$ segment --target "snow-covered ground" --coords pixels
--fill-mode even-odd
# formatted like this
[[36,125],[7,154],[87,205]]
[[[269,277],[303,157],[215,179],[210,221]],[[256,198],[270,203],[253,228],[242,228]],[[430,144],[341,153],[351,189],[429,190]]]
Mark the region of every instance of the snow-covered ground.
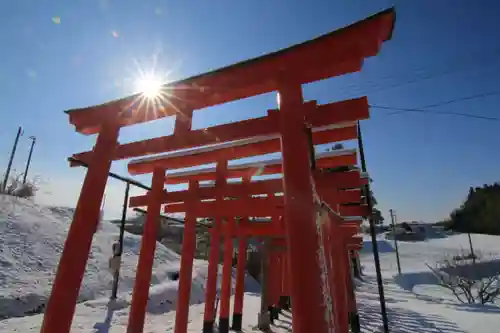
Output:
[[[492,305],[478,305],[460,304],[449,291],[437,285],[437,281],[426,265],[433,266],[447,255],[455,255],[469,250],[469,241],[467,235],[458,234],[454,235],[444,235],[420,242],[398,242],[402,271],[402,276],[397,276],[396,254],[393,246],[393,242],[380,237],[377,243],[379,247],[381,265],[384,278],[385,294],[390,323],[391,332],[426,332],[459,333],[463,332],[480,333],[498,332],[500,325],[500,307]],[[382,324],[380,313],[379,297],[376,283],[371,241],[367,236],[361,256],[362,265],[364,266],[365,282],[361,284],[357,293],[363,329],[367,332],[377,332]],[[494,265],[500,254],[500,237],[483,235],[471,235],[472,241],[476,253],[481,253],[487,258],[494,260]]]
[[[43,307],[51,290],[51,286],[72,216],[72,209],[40,206],[28,200],[0,195],[0,318],[18,317],[37,312]],[[118,238],[118,227],[103,220],[94,238],[79,298],[80,302],[109,297],[112,284],[112,275],[108,268],[108,261],[112,253],[112,245]],[[171,272],[178,271],[180,256],[157,242],[152,280],[151,295],[149,303],[150,309],[166,311],[174,308],[178,282],[170,280]],[[134,281],[140,245],[140,236],[125,233],[119,289],[122,298],[128,302]],[[193,304],[202,302],[204,297],[204,287],[207,270],[207,261],[195,261],[191,300]],[[247,282],[252,290],[256,290],[256,282],[248,278]]]
[[[487,306],[458,304],[452,296],[437,285],[426,264],[433,265],[447,254],[453,255],[469,248],[467,235],[444,235],[421,242],[399,242],[403,274],[398,276],[393,242],[381,238],[378,242],[384,278],[384,285],[391,333],[419,332],[428,333],[490,333],[497,332],[500,325],[500,307],[491,305]],[[61,249],[71,213],[66,210],[47,209],[28,202],[0,197],[0,244],[2,252],[0,277],[1,299],[5,307],[1,311],[24,311],[33,305],[22,307],[21,299],[31,294],[34,300],[41,302],[46,298]],[[111,252],[110,244],[116,239],[117,231],[115,226],[103,223],[94,240],[93,249],[82,291],[82,300],[92,299],[78,303],[73,323],[73,332],[125,332],[127,324],[131,290],[133,283],[139,245],[139,237],[127,235],[122,276],[120,300],[110,305],[108,299],[111,277],[107,269],[107,261]],[[172,332],[175,318],[175,304],[177,293],[177,281],[168,280],[168,272],[178,269],[179,259],[176,254],[158,244],[156,255],[154,275],[144,332]],[[361,256],[365,275],[357,290],[357,298],[363,332],[381,332],[382,323],[371,246],[368,238]],[[193,291],[191,301],[189,332],[201,332],[203,317],[203,294],[207,264],[203,261],[196,261],[193,276]],[[260,303],[257,283],[247,277],[243,323],[245,332],[255,332]],[[14,318],[0,321],[0,332],[38,332],[44,315],[33,315],[28,317]],[[476,252],[480,252],[493,259],[500,258],[500,237],[473,235],[472,239]],[[273,333],[291,332],[291,314],[285,312],[273,328]],[[32,282],[39,279],[38,285]]]
[[[64,208],[50,208],[38,205],[28,200],[0,195],[0,318],[19,316],[35,310],[44,304],[51,289],[51,285],[72,217],[72,210]],[[118,227],[104,221],[95,235],[80,294],[80,302],[110,295],[112,276],[108,268],[108,261],[112,252],[111,246],[118,238]],[[120,291],[129,291],[133,286],[140,245],[140,237],[126,233],[124,240],[124,248],[120,284]],[[168,279],[169,272],[178,269],[179,257],[176,253],[159,244],[156,249],[154,273],[152,280],[153,285]]]

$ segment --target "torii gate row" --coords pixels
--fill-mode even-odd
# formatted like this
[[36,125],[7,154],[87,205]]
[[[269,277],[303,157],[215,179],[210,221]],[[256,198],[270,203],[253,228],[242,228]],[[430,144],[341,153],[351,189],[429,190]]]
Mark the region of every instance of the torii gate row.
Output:
[[[215,174],[216,182],[213,188],[200,188],[197,180],[189,179],[189,187],[187,191],[172,192],[168,193],[162,191],[163,196],[152,198],[150,194],[131,199],[131,206],[140,205],[146,205],[153,199],[158,203],[177,202],[165,206],[165,212],[185,212],[187,217],[220,217],[233,218],[239,216],[282,216],[284,212],[284,207],[283,197],[274,196],[277,192],[283,192],[282,179],[256,182],[251,182],[247,171],[242,184],[226,184],[228,171],[227,159],[219,159]],[[176,316],[176,332],[183,332],[187,327],[189,291],[192,266],[191,249],[182,247],[185,261],[181,264],[178,304]],[[214,261],[219,259],[211,256],[209,263],[209,273],[207,283],[205,306],[205,316],[203,332],[213,332],[213,306],[215,298],[215,282],[217,266]],[[323,173],[318,171],[313,174],[323,184],[334,184],[339,187],[352,188],[360,187],[365,183],[360,176],[359,171],[339,173]],[[229,330],[229,294],[221,297],[221,315],[219,319],[219,330],[225,332]],[[343,208],[341,213],[345,215],[358,216],[364,216],[368,214],[366,206],[338,206]],[[331,191],[333,193],[337,192],[333,186],[327,192],[328,186],[318,186],[322,191],[324,197],[328,197],[330,204],[337,204],[336,196],[325,194]],[[232,245],[224,248],[224,256],[227,267],[231,267]],[[147,285],[141,286],[137,283],[134,288],[134,295],[144,295],[147,291]],[[359,202],[361,198],[360,191],[351,191],[349,202]],[[218,248],[218,232],[214,232],[211,241],[211,248]],[[194,231],[188,231],[186,227],[184,244],[189,244],[193,241],[186,241],[194,236]],[[229,270],[223,276],[223,286],[230,284],[231,275]],[[233,326],[238,328],[241,318],[236,312],[233,316]],[[141,162],[143,167],[155,162],[158,171],[160,165],[157,159]],[[252,194],[270,194],[274,195],[262,198],[248,198]],[[335,156],[346,156],[345,152],[338,152],[329,156],[330,160]],[[201,202],[199,198],[215,198],[220,198],[210,202]],[[285,228],[274,230],[277,235],[284,234]],[[236,196],[237,200],[222,200],[228,196]],[[167,163],[170,157],[162,159],[162,163]],[[270,229],[264,230],[259,232],[270,233]],[[143,266],[144,271],[152,268]],[[132,309],[138,303],[132,302]],[[140,257],[139,266],[144,261]],[[137,165],[134,160],[130,165]],[[142,243],[146,244],[145,236]],[[143,271],[138,269],[138,275]],[[203,156],[204,152],[197,155]],[[186,157],[181,155],[176,158]],[[355,232],[359,231],[356,226]]]
[[[354,325],[353,319],[359,322],[355,297],[350,266],[350,261],[346,259],[350,250],[359,250],[362,246],[362,238],[354,236],[359,230],[360,220],[355,222],[346,222],[334,227],[330,222],[329,224],[336,235],[339,231],[343,234],[340,238],[336,237],[338,243],[339,238],[341,243],[334,247],[331,243],[332,237],[323,238],[328,271],[330,296],[335,305],[332,321],[337,328],[337,332],[348,332],[349,324]],[[286,258],[277,254],[275,256],[271,255],[270,262],[270,286],[271,293],[269,303],[270,308],[277,306],[281,296],[286,296],[288,283],[287,276]],[[250,223],[244,220],[243,229],[254,235],[277,236],[277,228],[272,228],[272,223]],[[233,327],[240,328],[241,324],[243,290],[238,288],[237,284],[235,298],[235,311],[233,315]],[[284,238],[272,238],[273,248],[281,252],[286,251],[286,242]],[[226,224],[224,231],[226,236],[234,231],[230,224]],[[338,223],[340,216],[334,215]],[[238,266],[238,270],[244,270],[243,266]],[[283,232],[283,228],[278,231]]]
[[[250,237],[269,237],[273,239],[273,245],[286,253],[286,242],[284,236],[285,232],[284,225],[276,222],[250,222],[243,218],[236,227],[234,221],[224,224],[221,230],[210,229],[211,234],[221,232],[224,237],[224,244],[232,244],[232,242],[226,242],[226,239],[236,237],[239,239],[238,250],[238,258],[236,279],[235,298],[233,310],[232,330],[241,330],[243,311],[245,264],[246,240]],[[231,269],[224,269],[223,274],[220,299],[221,308],[219,322],[219,331],[226,332],[229,327],[229,313],[231,274]],[[340,237],[345,239],[344,243],[347,247],[343,252],[336,255],[343,255],[347,256],[349,250],[358,250],[362,245],[362,238],[354,236],[359,232],[359,226],[360,222],[347,222],[338,229],[341,233]],[[272,289],[272,302],[268,306],[276,306],[279,298],[283,296],[288,296],[288,289],[283,289],[282,286],[289,285],[288,281],[282,281],[290,274],[283,274],[288,271],[280,265],[279,272],[276,272],[277,276],[272,275],[273,283],[281,287]],[[204,328],[205,332],[212,331],[211,322],[213,314],[211,304],[215,302],[214,295],[207,293],[205,302],[207,311],[205,315],[206,322]],[[224,265],[231,267],[231,259],[233,255],[232,248],[224,247]],[[186,283],[189,283],[191,276],[183,275],[179,279],[187,279]],[[189,300],[189,295],[179,295],[178,300],[182,299]],[[183,314],[178,311],[176,314],[176,320],[188,314]],[[214,289],[216,285],[209,285],[207,281],[207,290]],[[208,263],[214,267],[217,267],[217,262]],[[212,279],[211,284],[216,282]],[[348,286],[343,285],[344,289]]]
[[[255,215],[260,213],[264,216],[284,214],[276,206],[276,201],[282,202],[283,197],[253,198],[248,198],[248,193],[239,193],[244,197],[240,200],[225,200],[221,202],[197,203],[187,202],[181,206],[189,209],[185,211],[187,216],[204,216],[202,211],[195,209],[199,206],[209,204],[206,208],[206,215],[218,215],[228,217]],[[233,223],[226,223],[227,228],[233,232],[221,230],[226,237],[245,236],[282,236],[285,232],[284,225],[273,223],[253,223],[242,221],[235,228]],[[178,327],[183,323],[187,324],[189,292],[188,287],[182,289],[182,286],[190,286],[191,271],[185,275],[186,265],[192,266],[192,259],[187,259],[191,251],[183,247],[183,258],[190,263],[184,261],[181,265],[180,281],[176,325],[181,332],[184,328]],[[213,305],[215,298],[215,293],[211,292],[214,281],[207,281],[206,309],[205,313],[204,332],[209,332],[213,330]],[[219,329],[225,332],[229,329],[229,295],[221,295],[221,313]],[[197,200],[197,181],[192,181],[184,199]],[[359,223],[345,223],[347,237],[359,232]],[[232,244],[229,248],[225,247],[225,261],[231,268]],[[236,312],[233,315],[233,328],[241,326],[241,314]],[[229,270],[223,276],[223,285],[230,283],[231,275]],[[185,234],[185,245],[194,236],[194,232],[188,232],[186,227]],[[218,255],[215,259],[211,256],[209,264],[209,271],[211,267],[217,267],[216,263],[212,263],[212,260],[218,260]],[[263,213],[262,208],[265,201],[273,203]],[[219,248],[218,241],[212,238],[211,248]],[[248,206],[248,202],[256,201],[260,201],[250,209],[245,210]],[[366,211],[360,212],[358,208],[352,215],[365,216]],[[171,206],[166,206],[166,211],[171,212]],[[216,274],[216,271],[209,273],[209,277]],[[268,191],[271,189],[268,185],[264,190]],[[241,204],[235,206],[236,201]],[[234,308],[239,310],[239,305]],[[172,205],[173,207],[182,205]],[[214,235],[218,235],[218,230]],[[358,195],[358,203],[360,198]],[[357,178],[359,179],[359,172]]]
[[[217,216],[235,217],[242,216],[266,217],[274,214],[283,215],[285,207],[284,197],[280,196],[273,197],[259,197],[247,199],[225,200],[221,203],[217,201],[202,201],[195,203],[178,203],[165,205],[164,210],[165,213],[185,213],[189,211],[199,218],[207,218]],[[368,205],[338,205],[338,212],[343,216],[369,216]],[[135,200],[131,202],[131,207],[138,207],[145,206],[145,204],[140,204]],[[336,202],[336,196],[333,194],[325,197],[334,199],[333,202]],[[349,195],[350,199],[354,196]],[[350,204],[354,201],[348,201]]]
[[[329,186],[329,184],[334,184],[337,189],[350,189],[350,191],[342,191],[339,200],[345,203],[359,201],[360,191],[355,189],[367,184],[368,177],[357,170],[353,170],[348,172],[341,172],[329,173],[316,171],[313,175],[317,187]],[[271,179],[269,180],[255,181],[247,183],[226,183],[221,193],[227,197],[237,197],[262,194],[267,193],[283,193],[283,179]],[[282,168],[281,159],[277,159],[272,161],[258,162],[235,166],[229,166],[224,173],[225,178],[248,177],[255,174],[251,172],[257,168],[267,170],[266,174],[282,174]],[[331,168],[339,166],[348,166],[356,164],[356,151],[352,149],[331,153],[317,154],[317,163],[324,168]],[[193,171],[167,174],[166,182],[170,184],[175,184],[184,183],[188,181],[195,181],[216,180],[216,173],[211,169]],[[161,199],[162,204],[169,203],[184,202],[189,195],[187,191],[174,191],[169,193],[164,192]],[[221,189],[216,190],[214,185],[201,187],[196,190],[196,195],[201,200],[215,198]],[[147,202],[147,195],[143,195],[130,198],[130,204],[132,207],[145,205]],[[228,163],[223,160],[222,163]]]
[[[357,318],[358,314],[351,272],[351,267],[348,265],[350,260],[344,261],[348,254],[337,253],[336,257],[331,259],[337,260],[335,268],[328,264],[328,269],[330,297],[333,300],[334,308],[335,327],[337,327],[337,332],[348,332],[347,322],[352,325],[356,324],[352,320]],[[283,239],[273,239],[274,251],[271,250],[269,259],[270,271],[269,275],[271,296],[269,302],[270,307],[281,308],[280,298],[285,298],[285,303],[288,298],[289,292],[289,276],[285,253],[287,247],[276,247],[276,241],[280,241]],[[359,250],[362,246],[362,238],[354,236],[345,242],[346,252],[353,250]],[[235,300],[235,304],[237,304],[238,297],[243,297],[239,295],[244,293],[236,288]],[[233,313],[233,323],[235,320],[236,313]],[[333,274],[337,274],[334,278]]]
[[[282,151],[281,150],[281,141],[278,134],[265,136],[250,136],[245,139],[219,143],[208,146],[182,150],[171,152],[157,156],[133,160],[128,165],[129,174],[136,175],[150,173],[157,167],[164,168],[171,170],[185,168],[218,162],[220,160],[234,160],[242,158],[253,157]],[[312,135],[312,143],[315,145],[325,144],[357,139],[357,122],[359,119],[353,115],[349,116],[349,120],[323,126],[315,127],[311,127]],[[346,154],[335,152],[331,152],[322,156],[326,159],[329,155],[340,164],[332,164],[332,167],[347,165],[356,164],[357,160],[356,154],[344,152]],[[204,136],[210,136],[211,131]],[[230,174],[238,171],[229,171]],[[357,104],[361,104],[358,100]],[[74,158],[78,158],[77,154]]]
[[[240,178],[276,174],[283,174],[282,159],[280,158],[258,162],[253,162],[236,165],[228,165],[228,169],[226,173],[228,178]],[[321,152],[315,154],[316,164],[316,168],[322,169],[325,168],[332,168],[355,165],[357,164],[357,153],[356,149],[341,149],[337,150]],[[178,172],[167,171],[166,184],[177,184],[186,183],[190,180],[205,181],[213,181],[216,177],[216,167],[195,170]],[[232,151],[241,149],[235,147]]]
[[[349,113],[355,115],[351,121],[367,118],[367,99],[359,100],[341,112],[321,112],[321,107],[311,106],[304,102],[302,91],[303,84],[361,70],[364,59],[377,54],[383,42],[391,38],[395,17],[394,9],[390,9],[310,41],[270,54],[165,85],[163,93],[170,97],[152,104],[139,94],[100,105],[69,111],[69,117],[77,132],[98,135],[93,151],[74,156],[89,165],[75,212],[61,256],[42,325],[42,333],[69,333],[94,233],[99,220],[100,208],[112,160],[135,157],[263,135],[278,135],[281,139],[284,170],[287,188],[285,195],[292,201],[303,198],[304,205],[287,205],[286,212],[289,251],[295,259],[290,262],[292,296],[294,300],[292,320],[294,333],[318,332],[325,333],[329,329],[321,314],[314,311],[321,298],[320,292],[300,289],[312,278],[316,279],[320,277],[309,257],[314,255],[316,238],[312,223],[313,196],[310,188],[309,137],[304,130],[306,117],[312,127],[348,121]],[[191,119],[196,110],[274,91],[279,92],[279,112],[271,112],[269,116],[220,127],[191,131]],[[158,119],[177,114],[173,135],[120,145],[118,141],[120,127]],[[128,333],[142,333],[145,314],[139,315],[133,311],[143,311],[148,298],[140,300],[141,306],[131,309]],[[149,203],[149,226],[142,237],[149,238],[155,233],[155,223],[161,208],[159,200]],[[162,195],[165,174],[163,170],[153,171],[152,197]],[[149,285],[150,275],[144,275],[136,283]]]
[[[240,193],[232,193],[241,196],[235,200],[225,200],[228,174],[228,159],[236,157],[246,157],[257,152],[262,153],[262,149],[258,150],[254,147],[248,148],[249,143],[271,145],[272,150],[267,152],[279,151],[280,147],[273,143],[277,136],[255,137],[237,142],[206,147],[185,151],[176,152],[157,157],[136,160],[129,163],[128,168],[130,173],[134,174],[153,173],[153,182],[159,182],[161,177],[165,180],[165,170],[174,168],[195,166],[207,162],[217,162],[216,173],[216,185],[213,192],[208,195],[216,198],[213,202],[200,202],[198,197],[199,187],[197,180],[190,180],[189,189],[180,194],[176,201],[161,189],[155,194],[150,193],[144,198],[149,207],[154,206],[150,223],[154,220],[153,212],[166,201],[166,208],[168,213],[181,212],[186,212],[186,225],[189,219],[204,217],[216,217],[216,222],[219,217],[286,215],[283,199],[275,196],[276,192],[271,187],[264,190],[266,194],[274,194],[272,198],[249,198],[249,191],[243,188]],[[142,261],[143,256],[150,258],[154,255],[153,237],[144,233],[136,278],[137,282],[134,286],[133,298],[129,320],[129,327],[132,331],[136,324],[144,322],[144,313],[147,301],[146,296],[147,291],[146,276],[150,276],[152,267],[150,259]],[[213,332],[213,304],[211,300],[215,298],[215,289],[212,290],[213,281],[216,277],[217,265],[210,266],[210,262],[215,262],[215,259],[210,259],[209,264],[207,295],[205,305],[204,332]],[[187,328],[188,301],[178,299],[178,303],[176,326],[176,332],[184,332]],[[221,300],[221,315],[219,319],[219,330],[224,333],[229,330],[229,304]],[[346,128],[346,124],[331,124],[315,121],[312,115],[309,120],[313,129],[312,140],[314,144],[314,133],[326,132],[318,129],[324,126],[331,130]],[[367,206],[344,206],[342,213],[348,215],[363,216],[367,214]],[[348,183],[343,186],[354,188],[359,188],[362,184],[359,173],[353,173],[354,184]],[[224,247],[226,267],[229,267],[232,256],[232,247]],[[189,270],[185,275],[191,277],[192,265],[192,257],[184,255],[185,260],[190,262],[182,266]],[[185,290],[190,287],[191,282],[180,283],[179,287],[183,294],[189,294]],[[306,103],[307,108],[306,119],[316,107],[316,103]],[[213,233],[211,248],[218,248],[218,233]],[[333,176],[325,176],[318,172],[316,177],[322,177],[324,181]],[[190,253],[194,251],[191,244],[185,252],[183,247],[183,253]],[[278,112],[268,112],[268,117],[276,117]],[[279,191],[282,191],[282,180],[273,184],[280,186]],[[337,118],[337,122],[346,121],[351,121],[354,119],[343,119]],[[195,233],[185,228],[185,235]],[[251,183],[247,175],[243,183]],[[169,198],[173,200],[177,204],[168,204]],[[225,148],[230,150],[229,154],[222,153]],[[193,242],[184,240],[185,245]],[[352,115],[359,119],[354,111]],[[317,246],[317,241],[310,245]],[[318,270],[318,284],[320,274]],[[144,275],[144,279],[138,277]]]

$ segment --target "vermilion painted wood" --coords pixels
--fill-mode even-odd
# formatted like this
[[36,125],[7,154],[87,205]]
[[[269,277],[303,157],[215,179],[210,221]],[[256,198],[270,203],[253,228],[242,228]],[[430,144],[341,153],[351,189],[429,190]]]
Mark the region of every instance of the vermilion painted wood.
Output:
[[[253,167],[242,169],[228,169],[228,178],[238,178],[246,176],[256,176],[276,174],[282,174],[282,166],[280,162],[279,164],[270,165],[266,165],[262,167]],[[357,164],[357,157],[356,153],[352,153],[344,155],[328,157],[317,159],[317,168],[333,168],[343,166],[349,166]],[[180,176],[171,177],[167,175],[166,184],[179,184],[186,183],[190,180],[206,181],[215,180],[215,172],[205,172],[194,175]]]
[[149,297],[149,290],[151,279],[155,253],[158,229],[158,221],[161,207],[160,196],[163,186],[163,181],[165,174],[165,169],[156,169],[153,174],[152,181],[152,189],[149,196],[149,200],[148,211],[141,241],[141,248],[136,272],[136,276],[133,291],[128,324],[127,329],[127,333],[142,333],[144,325],[145,315],[145,311]]
[[[187,332],[188,326],[188,320],[190,300],[192,281],[193,264],[196,250],[196,216],[191,213],[190,208],[185,216],[185,226],[183,231],[182,250],[179,274],[178,295],[176,307],[176,317],[174,331],[176,333],[182,333]],[[190,181],[188,190],[187,205],[192,204],[196,198],[199,185],[197,181]]]
[[[351,202],[362,194],[356,190],[366,183],[362,177],[361,179],[359,171],[351,171],[343,173],[316,173],[313,175],[317,188],[318,194],[325,197],[325,201],[329,203],[330,198],[333,202],[332,204]],[[283,183],[282,179],[267,180],[252,182],[248,184],[227,184],[224,188],[223,196],[234,198],[239,198],[252,195],[283,192]],[[187,191],[177,191],[175,192],[163,193],[161,199],[162,203],[175,203],[184,202],[187,195]],[[215,187],[205,187],[198,190],[199,200],[202,200],[214,198],[216,190]],[[131,197],[130,202],[130,207],[135,207],[144,206],[147,202],[146,195]],[[341,189],[354,189],[354,190],[344,191]],[[345,215],[348,216],[358,216],[356,215]],[[351,210],[346,208],[346,212]],[[334,189],[339,189],[339,191],[333,190]]]
[[[224,194],[225,197],[239,199],[243,198],[246,195],[263,195],[269,193],[282,193],[282,180],[269,180],[246,184],[228,184]],[[337,190],[333,187],[329,189],[324,187],[317,192],[324,201],[333,205],[337,204],[352,203],[360,202],[361,198],[361,192],[359,189],[345,190]],[[164,205],[166,203],[170,205],[180,204],[186,201],[189,195],[187,191],[177,191],[175,192],[165,192],[162,194],[161,201]],[[215,199],[215,188],[200,188],[197,200],[206,200]],[[139,207],[147,205],[147,195],[131,197],[130,202],[130,208]]]
[[110,158],[117,144],[118,136],[118,128],[111,122],[98,137],[94,150],[94,155],[83,183],[79,199],[75,211],[73,221],[70,226],[60,259],[51,293],[48,301],[42,325],[41,332],[46,333],[58,332],[65,333],[70,331],[72,321],[78,296],[86,266],[93,236],[100,218],[102,199],[105,189],[111,164]]
[[[360,117],[360,109],[347,113],[320,112],[322,106],[312,107],[303,103],[300,84],[318,80],[360,69],[364,58],[375,55],[383,41],[389,39],[393,28],[394,10],[389,10],[318,39],[263,57],[167,85],[173,98],[164,104],[151,108],[134,96],[99,106],[70,112],[70,121],[79,132],[89,134],[100,133],[99,138],[93,151],[78,155],[89,167],[75,215],[61,259],[53,289],[45,314],[41,332],[68,333],[81,280],[95,224],[87,221],[96,221],[111,160],[133,157],[214,143],[216,139],[203,131],[191,131],[191,121],[194,110],[272,91],[279,91],[281,98],[280,112],[270,112],[268,117],[229,126],[209,129],[225,140],[253,137],[265,133],[281,135],[281,147],[278,139],[262,142],[233,154],[245,157],[281,150],[283,154],[283,170],[286,187],[285,196],[286,239],[287,237],[291,295],[294,300],[293,313],[293,328],[295,333],[316,332],[328,332],[319,312],[321,299],[317,289],[304,288],[311,280],[314,287],[320,284],[318,267],[310,258],[314,256],[318,242],[316,231],[313,227],[314,212],[310,173],[307,161],[309,142],[304,133],[304,119],[316,126]],[[154,249],[154,217],[159,209],[162,194],[156,180],[153,185],[149,214],[141,251],[129,320],[128,333],[142,332]],[[174,114],[179,111],[173,136],[116,146],[118,127],[156,119]],[[211,156],[193,157],[189,162],[181,158],[168,160],[179,167],[200,164],[203,159],[227,158],[221,150]],[[146,173],[166,166],[140,162],[135,173]],[[313,135],[313,144],[333,142],[324,131]],[[349,207],[343,212],[363,214],[363,207]],[[331,130],[333,136],[352,135],[346,130]],[[213,309],[206,309],[205,317],[213,320]],[[218,206],[222,205],[222,195],[215,200]],[[276,219],[280,215],[275,208],[273,215]],[[213,303],[211,299],[206,299],[206,304]],[[225,180],[218,178],[217,184]],[[215,258],[212,262],[216,269]]]
[[311,82],[360,70],[364,58],[376,55],[382,42],[390,39],[395,19],[395,10],[391,9],[304,43],[293,46],[283,50],[217,70],[165,85],[163,89],[170,97],[162,106],[153,108],[147,103],[141,103],[141,95],[139,94],[97,106],[68,111],[70,118],[70,123],[74,125],[77,131],[86,134],[94,134],[100,130],[100,126],[106,119],[118,117],[120,125],[124,126],[153,120],[176,114],[180,110],[195,110],[277,90],[281,79],[291,79],[299,84]]
[[[187,131],[181,135],[174,133],[173,135],[119,145],[113,158],[117,160],[136,157],[151,154],[170,152],[182,149],[197,147],[225,142],[246,139],[261,136],[270,136],[279,134],[279,128],[278,117],[271,112],[268,116],[259,118],[246,120],[212,127],[204,129]],[[358,120],[367,119],[369,115],[368,105],[366,97],[322,105],[308,104],[310,109],[306,116],[306,121],[313,127],[320,127],[335,123],[354,122]],[[86,162],[92,152],[85,152],[73,155],[74,158]]]

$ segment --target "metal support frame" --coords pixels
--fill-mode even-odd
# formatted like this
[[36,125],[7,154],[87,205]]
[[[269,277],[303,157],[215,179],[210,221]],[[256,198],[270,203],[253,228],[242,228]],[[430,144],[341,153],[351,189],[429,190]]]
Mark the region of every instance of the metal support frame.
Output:
[[[376,271],[380,303],[383,326],[384,333],[389,333],[389,329],[387,312],[385,298],[382,275],[381,271],[379,254],[373,214],[373,205],[370,188],[369,181],[365,186],[366,195],[366,199],[369,210],[369,222],[373,253]],[[365,172],[367,170],[365,157],[364,153],[361,129],[359,120],[357,124],[358,130],[358,143],[361,163],[362,171]]]

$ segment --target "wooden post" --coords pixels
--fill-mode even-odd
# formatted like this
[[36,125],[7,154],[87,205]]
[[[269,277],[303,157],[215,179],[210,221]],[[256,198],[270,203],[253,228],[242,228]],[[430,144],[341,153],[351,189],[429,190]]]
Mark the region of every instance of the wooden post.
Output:
[[279,90],[280,103],[279,112],[283,166],[286,234],[287,239],[291,288],[291,297],[293,301],[292,318],[294,333],[326,333],[328,329],[324,316],[322,303],[323,299],[321,289],[321,273],[317,254],[318,242],[316,228],[314,199],[313,195],[309,140],[304,121],[304,117],[309,108],[303,102],[301,86],[297,84],[292,86],[283,86]]
[[224,242],[223,265],[220,299],[219,331],[221,333],[229,333],[229,323],[230,303],[232,284],[231,282],[232,278],[232,269],[233,247],[234,247],[232,235],[234,220],[232,217],[226,221],[224,231]]
[[[181,262],[180,266],[178,296],[176,310],[175,333],[183,333],[187,332],[188,326],[189,311],[192,279],[193,264],[196,248],[196,217],[188,207],[186,212],[183,236]],[[188,206],[193,206],[197,200],[196,193],[199,185],[197,181],[189,181],[189,192],[190,196],[187,202]]]
[[86,266],[93,237],[100,219],[100,209],[114,152],[118,143],[119,126],[114,123],[103,124],[95,145],[76,208],[73,220],[70,227],[61,256],[50,296],[47,304],[41,329],[41,333],[68,333],[70,330],[78,296]]
[[242,331],[242,324],[244,293],[245,274],[246,256],[247,245],[247,240],[246,236],[239,236],[238,246],[237,269],[235,292],[235,297],[233,313],[232,322],[232,330],[237,331]]
[[269,271],[268,272],[269,266],[269,242],[267,239],[263,239],[261,246],[261,306],[260,311],[258,315],[258,328],[263,331],[268,331],[270,328],[270,317],[268,309],[269,295],[269,287],[268,283]]
[[154,170],[152,180],[152,189],[148,194],[148,209],[142,237],[141,246],[134,287],[133,291],[128,324],[127,333],[142,333],[144,324],[146,308],[149,296],[149,290],[151,279],[155,253],[158,229],[158,221],[161,210],[161,201],[164,189],[165,169],[158,168]]

